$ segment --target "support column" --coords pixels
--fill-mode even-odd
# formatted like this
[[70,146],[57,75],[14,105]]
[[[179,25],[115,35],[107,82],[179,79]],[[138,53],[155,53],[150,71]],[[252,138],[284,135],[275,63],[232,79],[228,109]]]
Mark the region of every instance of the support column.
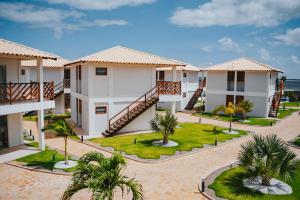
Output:
[[234,82],[234,101],[233,103],[235,106],[236,102],[236,98],[237,84],[237,71],[235,71]]
[[[39,149],[43,151],[44,149],[45,151],[45,140],[44,131],[41,130],[44,128],[44,110],[42,109],[40,110],[38,110],[38,122],[39,140]],[[37,75],[37,81],[39,84],[39,101],[42,102],[43,102],[43,61],[42,59],[38,59],[37,62],[37,71],[36,69]]]
[[[176,66],[173,66],[172,69],[172,81],[175,82],[177,78],[176,70]],[[176,113],[176,101],[172,101],[174,102],[171,102],[171,112],[174,116]]]

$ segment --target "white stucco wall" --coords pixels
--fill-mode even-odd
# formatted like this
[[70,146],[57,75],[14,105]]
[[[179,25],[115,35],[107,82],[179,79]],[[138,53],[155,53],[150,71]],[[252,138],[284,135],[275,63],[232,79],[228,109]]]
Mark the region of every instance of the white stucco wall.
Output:
[[8,125],[8,141],[9,147],[12,147],[18,145],[23,144],[23,118],[22,113],[13,113],[15,114],[11,114],[7,115]]
[[267,72],[246,72],[245,75],[245,92],[261,92],[266,94],[268,89],[267,81],[269,77]]
[[206,102],[205,111],[207,112],[211,112],[215,109],[214,108],[220,105],[222,105],[226,104],[226,95],[222,94],[207,94],[206,97]]
[[266,104],[267,98],[265,97],[250,96],[246,96],[245,99],[245,100],[249,100],[249,101],[253,102],[254,106],[253,111],[248,114],[248,116],[265,117],[269,116],[268,115]]
[[[62,68],[56,68],[44,67],[43,70],[43,74],[44,82],[49,82],[54,81],[54,86],[62,81],[63,81],[64,77],[64,69]],[[30,80],[35,82],[37,81],[37,77],[36,68],[34,67],[22,67],[29,69],[30,73],[30,74],[27,75],[30,76]]]
[[214,72],[209,71],[207,74],[207,91],[211,90],[215,90],[226,91],[227,89],[227,72],[220,71]]
[[6,66],[6,76],[7,82],[12,82],[14,83],[19,82],[19,63],[18,65],[19,61],[16,59],[12,59],[0,58],[0,65],[2,65]]

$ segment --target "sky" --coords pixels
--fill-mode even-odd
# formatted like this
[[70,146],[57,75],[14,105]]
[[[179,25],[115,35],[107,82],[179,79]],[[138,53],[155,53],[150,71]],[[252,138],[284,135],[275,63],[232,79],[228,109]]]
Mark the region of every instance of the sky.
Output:
[[52,53],[71,60],[76,59],[118,45],[145,51],[158,55],[183,61],[200,67],[204,67],[220,63],[241,57],[248,57],[284,70],[287,78],[300,78],[300,0],[196,0],[30,0],[24,1],[0,0],[0,37],[9,40]]

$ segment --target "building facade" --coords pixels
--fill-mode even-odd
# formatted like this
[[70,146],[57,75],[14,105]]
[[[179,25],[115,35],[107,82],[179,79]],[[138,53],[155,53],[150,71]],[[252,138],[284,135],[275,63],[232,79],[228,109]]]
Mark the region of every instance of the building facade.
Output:
[[[44,67],[43,71],[43,75],[44,81],[49,82],[54,81],[54,86],[55,108],[49,110],[45,110],[45,113],[64,114],[66,109],[70,108],[70,76],[68,76],[69,72],[69,68],[66,68],[63,66],[71,61],[60,57],[56,60],[44,60],[43,63]],[[37,81],[36,66],[37,62],[34,60],[25,60],[21,62],[21,69],[22,73],[20,77],[21,81],[31,82],[29,81],[35,82]]]
[[[48,59],[58,59],[54,55],[2,39],[0,39],[0,148],[12,147],[23,143],[23,112],[38,111],[39,146],[41,150],[45,150],[44,134],[42,130],[44,126],[44,109],[50,109],[55,107],[54,96],[54,82],[45,82],[43,78],[43,60]],[[31,81],[23,78],[23,72],[21,65],[21,60],[36,60],[37,63],[36,68],[36,75],[37,79],[36,82],[29,82]]]
[[180,97],[180,82],[172,83],[165,83],[158,92],[156,80],[156,68],[170,66],[176,71],[176,65],[185,65],[179,62],[124,47],[117,46],[77,60],[69,63],[71,74],[71,101],[72,119],[82,130],[84,138],[98,137],[105,133],[110,134],[117,132],[126,132],[146,130],[151,129],[149,121],[154,117],[155,111],[155,106],[153,106],[159,93],[159,97],[170,96]]
[[[199,87],[201,78],[203,75],[199,67],[191,66],[193,65],[187,65],[183,67],[181,66],[176,68],[176,77],[181,83],[181,98],[176,103],[176,111],[184,110],[195,93]],[[171,81],[173,80],[172,73],[172,68],[158,68],[156,74],[157,72],[156,77],[157,81]],[[160,100],[157,105],[159,109],[160,108],[167,109],[171,109],[172,105],[172,103],[173,102]]]
[[250,100],[254,105],[253,111],[248,116],[264,117],[268,117],[273,98],[276,92],[276,81],[278,74],[281,70],[275,68],[258,62],[248,58],[241,58],[236,60],[231,61],[204,69],[207,73],[207,78],[205,108],[205,112],[211,112],[217,105],[226,105],[230,102],[236,104],[243,100]]

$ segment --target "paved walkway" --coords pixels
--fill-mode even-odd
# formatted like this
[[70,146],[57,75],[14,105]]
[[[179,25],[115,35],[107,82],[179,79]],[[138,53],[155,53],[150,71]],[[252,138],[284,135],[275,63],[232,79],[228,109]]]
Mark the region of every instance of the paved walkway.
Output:
[[[252,136],[247,136],[235,141],[219,146],[215,148],[189,155],[179,158],[159,163],[148,164],[128,160],[128,165],[124,173],[130,177],[134,177],[143,184],[145,195],[145,199],[152,199],[163,200],[170,199],[174,200],[179,199],[205,199],[198,192],[197,186],[200,180],[212,172],[226,165],[236,162],[237,155],[240,149],[240,145],[250,139]],[[64,189],[70,181],[70,177],[58,177],[55,175],[46,175],[40,176],[36,174],[38,172],[30,172],[19,169],[16,170],[3,164],[0,168],[0,175],[2,182],[0,186],[0,191],[6,191],[1,194],[0,199],[8,199],[14,195],[28,199],[57,199],[62,193]],[[251,130],[264,135],[274,133],[285,140],[291,140],[300,134],[299,123],[300,118],[296,112],[293,115],[282,121],[272,127],[258,127],[243,125],[233,124],[233,128],[240,129]],[[70,153],[80,156],[89,151],[99,151],[109,157],[109,153],[101,151],[77,142],[69,140],[69,148]],[[63,150],[63,140],[60,138],[46,140],[47,145]],[[178,117],[179,121],[192,122],[198,122],[198,118],[184,113],[178,113]],[[202,118],[202,123],[212,123],[221,126],[228,126],[228,122],[224,122],[211,119],[206,119]],[[14,176],[8,176],[9,171],[15,171]],[[300,156],[300,150],[295,148],[295,152]],[[47,193],[43,192],[47,186]],[[87,195],[85,192],[78,195]],[[17,180],[14,179],[17,175]],[[30,195],[27,193],[31,191]]]

